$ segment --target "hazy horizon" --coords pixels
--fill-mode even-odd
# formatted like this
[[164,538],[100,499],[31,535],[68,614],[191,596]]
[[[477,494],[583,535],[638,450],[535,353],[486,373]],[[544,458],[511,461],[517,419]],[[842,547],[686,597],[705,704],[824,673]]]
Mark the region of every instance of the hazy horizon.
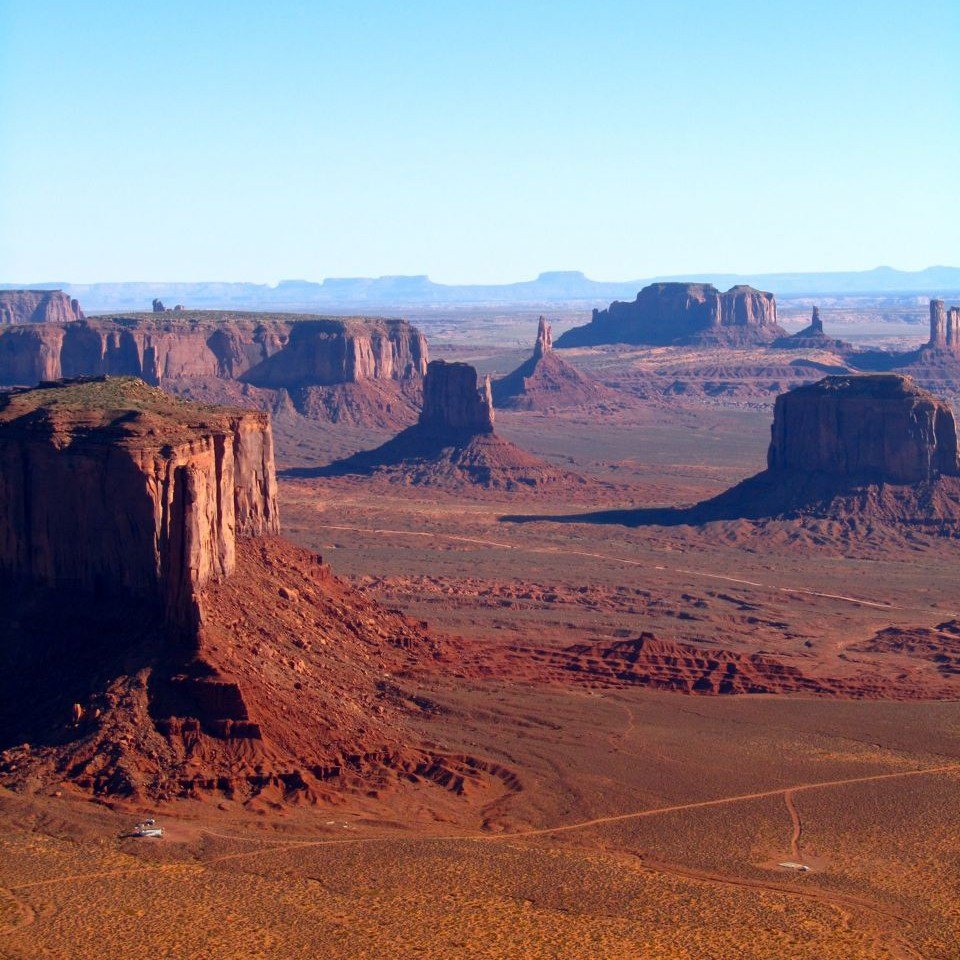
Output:
[[952,2],[848,4],[739,2],[504,4],[274,3],[268,8],[242,0],[225,12],[176,0],[159,10],[134,5],[0,2],[0,126],[6,144],[0,166],[0,277],[80,283],[141,281],[143,277],[176,277],[183,282],[273,282],[286,278],[428,275],[439,284],[501,284],[539,275],[543,263],[605,279],[719,273],[845,272],[892,262],[905,271],[960,261],[955,158],[960,146],[960,84],[949,57],[960,34],[960,9]]

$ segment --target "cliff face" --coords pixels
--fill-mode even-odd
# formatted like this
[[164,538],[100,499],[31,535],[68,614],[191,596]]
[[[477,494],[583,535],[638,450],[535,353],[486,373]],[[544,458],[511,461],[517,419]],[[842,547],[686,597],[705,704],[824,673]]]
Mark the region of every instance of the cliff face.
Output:
[[466,363],[448,363],[438,359],[429,363],[424,383],[424,399],[419,421],[421,432],[433,431],[441,435],[448,433],[488,434],[493,432],[494,415],[489,377],[479,384],[476,368]]
[[832,376],[782,395],[776,401],[768,459],[769,470],[801,474],[825,474],[848,480],[904,484],[915,483],[958,473],[957,430],[950,407],[917,386],[909,378],[892,374]]
[[127,595],[161,602],[171,623],[181,627],[196,625],[196,593],[207,581],[230,575],[235,563],[235,537],[277,532],[278,520],[271,429],[266,414],[201,407],[173,399],[135,379],[102,379],[11,393],[0,401],[0,563],[4,575],[45,586],[60,586],[101,595]]
[[16,324],[57,322],[62,323],[75,321],[83,318],[83,314],[76,299],[72,299],[63,291],[4,290],[0,292],[0,324]]
[[366,322],[327,320],[309,321],[303,320],[290,327],[288,342],[277,352],[264,362],[242,374],[241,379],[256,386],[275,387],[325,386],[342,383],[354,383],[366,380],[405,380],[425,375],[427,362],[427,345],[423,335],[404,321],[396,320]]
[[735,286],[723,294],[710,284],[675,283],[658,283],[642,288],[634,302],[615,301],[605,310],[594,310],[590,324],[569,330],[557,340],[558,348],[608,343],[621,343],[658,345],[700,343],[766,343],[786,334],[777,324],[776,303],[773,294],[760,291],[748,286]]
[[181,378],[239,379],[256,386],[285,388],[358,382],[369,379],[401,381],[424,375],[428,353],[424,336],[404,321],[258,319],[183,313],[183,319],[144,317],[101,319],[79,323],[13,327],[0,331],[0,384],[29,386],[44,380],[83,376],[136,376],[155,386]]

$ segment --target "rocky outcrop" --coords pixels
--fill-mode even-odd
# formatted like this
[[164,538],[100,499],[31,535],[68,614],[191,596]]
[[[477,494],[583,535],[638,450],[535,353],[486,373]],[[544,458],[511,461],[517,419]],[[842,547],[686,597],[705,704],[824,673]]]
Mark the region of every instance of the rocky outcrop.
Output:
[[813,385],[799,387],[777,398],[768,457],[769,470],[796,473],[820,473],[854,481],[905,484],[929,481],[941,475],[958,474],[957,429],[949,406],[915,385],[909,378],[890,373],[853,376],[830,376]]
[[568,330],[557,341],[557,348],[614,343],[661,345],[682,344],[729,344],[768,343],[787,334],[777,323],[775,295],[746,286],[735,286],[723,294],[710,284],[680,283],[658,283],[642,288],[634,302],[615,301],[605,310],[594,310],[590,324]]
[[564,408],[597,408],[601,406],[612,408],[624,405],[624,399],[579,371],[576,367],[560,358],[553,349],[551,325],[540,316],[533,356],[507,375],[491,382],[494,405],[501,408],[545,411]]
[[480,381],[476,369],[465,363],[436,360],[429,363],[423,387],[423,404],[419,419],[419,426],[423,432],[441,435],[461,433],[471,435],[488,434],[493,432],[494,412],[489,376]]
[[930,302],[930,336],[927,346],[930,350],[939,351],[947,351],[954,354],[960,354],[960,307],[953,306],[948,309],[944,301],[933,298]]
[[952,538],[960,537],[960,466],[956,424],[949,406],[900,374],[830,375],[814,384],[800,386],[776,398],[767,468],[715,497],[690,507],[616,510],[564,517],[567,522],[617,523],[632,526],[697,525],[719,521],[836,520],[831,535],[855,540],[883,529],[898,537],[909,529]]
[[132,378],[94,378],[11,392],[0,403],[0,781],[26,791],[68,782],[95,793],[160,799],[211,794],[242,801],[265,790],[276,799],[310,799],[402,781],[484,779],[482,772],[459,771],[466,762],[415,747],[416,735],[404,727],[407,710],[394,685],[381,681],[418,659],[432,660],[438,647],[399,614],[388,613],[333,576],[319,558],[279,540],[270,424],[265,414],[186,403]]
[[82,319],[84,315],[77,300],[58,290],[1,290],[0,295],[0,324],[67,323]]
[[152,313],[164,313],[166,308],[163,303],[159,298],[155,298],[152,302]]
[[542,315],[538,320],[538,328],[534,351],[534,359],[540,359],[553,350],[553,346],[552,327]]
[[855,351],[853,345],[842,340],[829,337],[824,330],[818,307],[813,306],[811,321],[809,325],[792,335],[780,338],[774,341],[772,346],[779,349],[799,349],[828,350],[846,354]]
[[272,388],[283,387],[325,386],[369,380],[408,380],[426,374],[427,358],[426,338],[403,320],[303,320],[289,325],[286,339],[281,348],[264,361],[237,375],[239,379],[256,386]]
[[5,576],[28,583],[107,595],[128,596],[159,601],[169,622],[177,629],[192,630],[198,621],[197,592],[209,580],[229,576],[235,564],[235,537],[277,532],[278,516],[271,428],[265,413],[204,407],[179,401],[133,378],[66,381],[5,395],[0,402],[0,568]]
[[[416,417],[420,386],[427,361],[427,343],[422,334],[402,320],[306,320],[292,317],[183,312],[179,315],[98,318],[77,323],[25,325],[0,328],[0,385],[26,386],[63,377],[107,375],[137,377],[175,393],[210,395],[221,402],[259,402],[267,410],[289,403],[306,416],[392,427],[409,423]],[[218,380],[243,387],[248,393],[228,387],[214,389]],[[253,387],[271,394],[250,394]]]
[[489,378],[480,379],[475,368],[468,364],[430,361],[424,383],[424,399],[419,421],[376,449],[362,452],[320,468],[290,471],[290,476],[373,476],[395,483],[460,490],[477,487],[511,492],[536,491],[546,486],[597,492],[604,485],[557,468],[498,436],[494,431],[494,415]]

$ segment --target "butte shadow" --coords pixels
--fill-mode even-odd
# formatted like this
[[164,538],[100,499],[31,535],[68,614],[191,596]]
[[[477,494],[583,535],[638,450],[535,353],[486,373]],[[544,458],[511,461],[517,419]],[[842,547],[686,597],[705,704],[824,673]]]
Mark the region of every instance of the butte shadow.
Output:
[[796,520],[814,518],[856,523],[920,527],[948,536],[960,536],[960,474],[956,422],[948,405],[916,385],[909,377],[896,374],[835,375],[781,395],[776,401],[767,469],[713,498],[688,507],[624,509],[560,515],[504,515],[503,522],[537,522],[617,524],[628,526],[698,526],[721,521]]

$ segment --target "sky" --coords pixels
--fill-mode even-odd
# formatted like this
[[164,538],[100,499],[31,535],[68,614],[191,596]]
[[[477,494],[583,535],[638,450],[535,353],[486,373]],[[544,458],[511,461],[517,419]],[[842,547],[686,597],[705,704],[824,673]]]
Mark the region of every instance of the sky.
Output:
[[248,281],[421,273],[446,283],[510,282],[547,270],[580,269],[596,280],[623,280],[664,274],[868,269],[885,263],[905,270],[960,262],[960,72],[956,68],[960,13],[957,0],[791,0],[551,0],[446,0],[442,2],[182,0],[0,0],[0,281]]

